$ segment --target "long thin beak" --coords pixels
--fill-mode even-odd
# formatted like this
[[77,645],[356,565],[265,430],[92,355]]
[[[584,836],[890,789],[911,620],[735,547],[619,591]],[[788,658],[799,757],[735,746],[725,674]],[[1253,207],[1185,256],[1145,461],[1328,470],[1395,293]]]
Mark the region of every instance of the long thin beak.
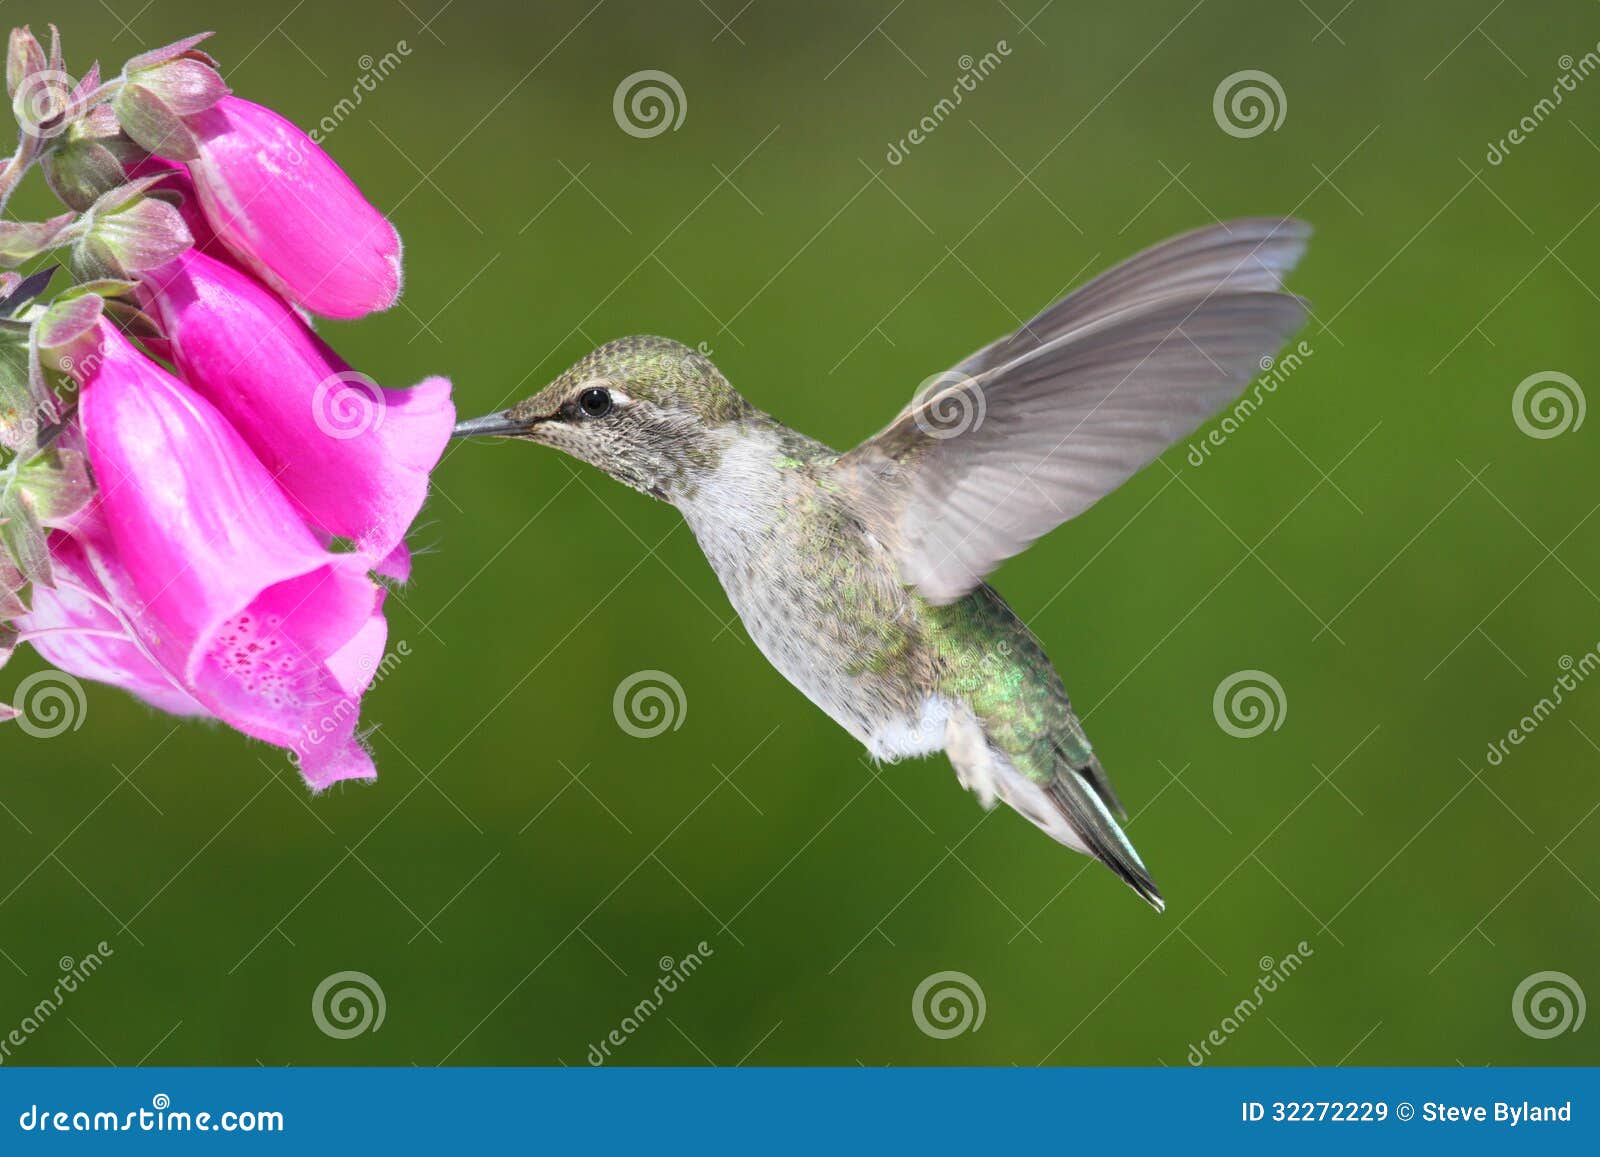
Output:
[[490,436],[508,436],[526,432],[526,424],[512,421],[509,416],[509,412],[502,412],[458,422],[453,428],[452,437],[456,438]]

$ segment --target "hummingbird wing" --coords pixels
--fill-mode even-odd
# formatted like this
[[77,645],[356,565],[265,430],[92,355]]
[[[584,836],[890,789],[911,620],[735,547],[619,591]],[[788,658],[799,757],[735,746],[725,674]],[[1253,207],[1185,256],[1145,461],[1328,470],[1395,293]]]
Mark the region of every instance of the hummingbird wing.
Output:
[[991,343],[933,381],[887,428],[839,459],[836,475],[857,500],[868,527],[896,556],[902,579],[935,604],[951,603],[973,589],[989,571],[1051,529],[1082,512],[1230,402],[1306,319],[1304,300],[1282,291],[1283,280],[1304,252],[1311,228],[1293,219],[1245,219],[1208,227],[1169,240],[1121,263],[1052,305],[1017,331]]

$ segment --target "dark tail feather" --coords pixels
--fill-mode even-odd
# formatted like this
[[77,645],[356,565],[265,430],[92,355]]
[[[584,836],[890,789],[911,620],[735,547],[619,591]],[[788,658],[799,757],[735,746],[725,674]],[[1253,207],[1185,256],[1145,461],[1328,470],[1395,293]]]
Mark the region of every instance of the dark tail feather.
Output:
[[1127,821],[1128,811],[1118,796],[1098,758],[1092,757],[1087,765],[1077,769],[1080,775],[1085,777],[1107,807],[1117,819]]
[[[1063,769],[1046,789],[1046,793],[1095,856],[1160,913],[1166,906],[1158,887],[1110,812],[1121,809],[1108,785],[1102,790],[1094,778],[1082,775],[1070,769]],[[1100,782],[1105,780],[1097,761],[1093,764]]]

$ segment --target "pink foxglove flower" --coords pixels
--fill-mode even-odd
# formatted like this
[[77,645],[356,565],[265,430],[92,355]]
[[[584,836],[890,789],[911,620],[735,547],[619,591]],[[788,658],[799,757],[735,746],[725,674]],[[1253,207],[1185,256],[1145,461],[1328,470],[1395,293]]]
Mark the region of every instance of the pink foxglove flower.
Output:
[[204,111],[185,120],[199,154],[188,165],[205,215],[219,239],[283,296],[312,313],[333,318],[354,318],[392,306],[400,291],[401,243],[396,231],[330,157],[302,131],[270,109],[228,95]]
[[145,284],[182,377],[225,415],[313,526],[329,535],[345,538],[378,562],[382,573],[404,581],[410,570],[403,539],[427,496],[429,474],[442,454],[455,421],[448,380],[433,377],[410,389],[383,389],[349,368],[280,297],[247,275],[194,249],[146,275]]
[[76,676],[118,686],[158,709],[177,715],[206,715],[205,709],[183,689],[177,678],[160,667],[130,632],[92,570],[83,546],[66,534],[57,532],[50,541],[55,586],[34,590],[30,611],[14,621],[22,639],[32,644],[45,661]]
[[205,709],[244,733],[295,752],[306,780],[317,790],[341,779],[376,777],[371,759],[355,735],[359,701],[383,647],[382,591],[366,574],[370,561],[360,554],[335,555],[322,547],[268,472],[215,407],[137,352],[107,321],[100,321],[93,335],[95,349],[78,360],[84,369],[79,415],[87,453],[99,490],[95,504],[74,526],[103,588],[132,623],[142,645]]

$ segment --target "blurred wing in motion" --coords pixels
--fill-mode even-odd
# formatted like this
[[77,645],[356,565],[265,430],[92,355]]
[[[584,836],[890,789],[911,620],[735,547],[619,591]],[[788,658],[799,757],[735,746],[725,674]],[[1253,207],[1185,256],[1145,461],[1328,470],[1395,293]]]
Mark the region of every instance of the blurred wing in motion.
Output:
[[1115,267],[1046,309],[1019,330],[983,348],[940,377],[884,430],[840,459],[836,474],[864,511],[868,528],[893,552],[903,580],[936,605],[952,602],[974,588],[993,567],[1106,495],[1233,399],[1305,320],[1307,305],[1281,287],[1306,247],[1310,227],[1290,219],[1246,219],[1208,227],[1164,242]]

